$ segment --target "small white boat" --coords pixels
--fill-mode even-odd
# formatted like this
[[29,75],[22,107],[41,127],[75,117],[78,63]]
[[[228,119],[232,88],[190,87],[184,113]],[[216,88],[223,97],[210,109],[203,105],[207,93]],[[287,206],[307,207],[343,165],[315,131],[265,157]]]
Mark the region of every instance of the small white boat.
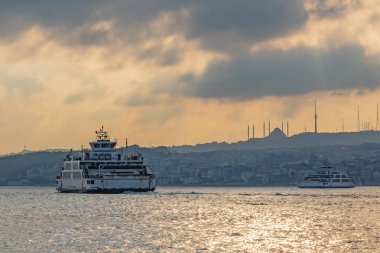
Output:
[[56,191],[63,192],[98,193],[120,193],[126,191],[154,191],[156,187],[154,171],[144,164],[142,155],[138,153],[127,156],[127,147],[120,149],[116,149],[117,141],[110,141],[108,133],[104,131],[102,126],[101,130],[96,131],[96,140],[89,143],[91,148],[90,150],[83,150],[76,156],[72,155],[71,151],[64,160],[64,164],[59,174],[56,179],[57,183]]
[[298,182],[297,186],[300,188],[352,188],[356,186],[353,180],[349,178],[349,176],[345,173],[334,171],[332,167],[328,166],[323,166],[320,171],[314,172],[316,173],[306,175],[303,179]]

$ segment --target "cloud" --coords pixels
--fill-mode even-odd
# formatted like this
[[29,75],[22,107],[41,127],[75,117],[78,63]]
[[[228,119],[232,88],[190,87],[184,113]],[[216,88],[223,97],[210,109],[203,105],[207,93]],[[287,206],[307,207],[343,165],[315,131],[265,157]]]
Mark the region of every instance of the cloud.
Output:
[[77,104],[81,102],[85,99],[85,95],[80,93],[78,94],[72,94],[68,96],[65,100],[65,103],[68,104]]
[[177,106],[164,106],[166,107],[156,108],[150,108],[137,116],[137,118],[136,123],[142,126],[149,124],[155,123],[166,124],[170,121],[174,121],[184,114],[185,108]]
[[119,105],[123,106],[134,107],[148,106],[157,104],[158,100],[157,97],[153,96],[150,96],[150,97],[139,94],[136,92],[134,95],[125,97],[126,96],[119,97],[116,99],[116,103]]
[[293,31],[301,27],[307,21],[307,15],[302,1],[294,0],[273,0],[269,1],[255,0],[243,0],[235,1],[223,0],[216,3],[212,1],[200,1],[195,5],[191,7],[186,29],[186,36],[189,38],[198,38],[206,48],[213,50],[224,51],[236,50],[240,48],[245,49],[253,43],[280,36]]
[[306,5],[308,6],[306,8],[310,14],[318,16],[320,18],[325,18],[329,19],[332,18],[338,18],[342,16],[348,12],[349,10],[361,8],[363,4],[363,2],[359,0],[333,0],[335,1],[327,0],[309,0]]
[[[148,0],[134,1],[109,1],[97,0],[91,1],[81,0],[71,1],[49,0],[15,0],[13,1],[1,1],[0,6],[0,31],[4,40],[14,37],[33,26],[41,26],[48,32],[51,38],[72,46],[108,46],[137,44],[155,36],[165,36],[179,33],[188,39],[195,39],[200,41],[205,48],[217,51],[228,51],[241,47],[246,49],[251,43],[282,35],[301,27],[308,18],[302,0],[273,0],[269,1],[255,0],[243,0],[231,1],[227,0],[209,1],[183,1],[165,0],[157,2]],[[152,23],[165,14],[169,14],[171,20],[160,27],[152,26]],[[98,23],[109,22],[113,24],[107,29],[96,29]],[[176,57],[170,54],[168,61],[172,61]],[[146,51],[146,55],[151,53]]]
[[188,96],[207,98],[244,99],[256,99],[267,96],[287,96],[305,94],[315,91],[329,91],[349,89],[374,89],[380,87],[380,57],[366,56],[362,48],[354,46],[345,47],[327,50],[320,50],[313,48],[298,48],[287,51],[271,50],[258,52],[248,55],[237,57],[229,61],[216,61],[209,65],[205,72],[201,75],[197,76],[190,74],[183,75],[178,81],[182,86],[181,92]]
[[27,77],[18,73],[10,73],[8,69],[3,69],[5,68],[0,66],[0,86],[4,87],[9,91],[15,90],[19,91],[24,95],[28,96],[35,92],[40,91],[43,87],[43,85],[38,81],[35,78]]

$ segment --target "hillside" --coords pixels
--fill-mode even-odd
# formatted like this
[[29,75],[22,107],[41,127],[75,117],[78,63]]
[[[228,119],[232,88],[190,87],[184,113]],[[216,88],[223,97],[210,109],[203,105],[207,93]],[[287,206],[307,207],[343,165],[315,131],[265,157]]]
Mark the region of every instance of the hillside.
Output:
[[[247,149],[233,150],[219,150],[203,152],[177,152],[170,148],[136,148],[129,150],[137,150],[142,153],[146,161],[156,172],[159,185],[282,185],[294,185],[298,178],[308,171],[317,169],[323,164],[327,163],[332,164],[335,168],[349,173],[359,183],[365,185],[380,185],[380,144],[364,144],[360,145],[342,145],[287,148]],[[56,176],[67,152],[34,152],[26,154],[22,154],[0,157],[0,185],[54,185]]]

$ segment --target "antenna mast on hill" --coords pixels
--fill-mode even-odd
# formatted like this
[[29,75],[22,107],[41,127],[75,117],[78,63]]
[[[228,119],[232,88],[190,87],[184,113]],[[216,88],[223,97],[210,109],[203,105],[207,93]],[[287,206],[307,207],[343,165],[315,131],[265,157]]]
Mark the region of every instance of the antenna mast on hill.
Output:
[[248,135],[248,140],[247,138],[248,142],[250,138],[250,132],[249,123],[248,125],[248,133],[247,131]]
[[252,128],[252,137],[254,140],[255,136],[255,128],[253,123]]
[[282,120],[281,131],[284,132],[283,127],[283,122]]
[[317,133],[317,110],[316,99],[315,101],[315,112],[314,116],[315,124],[315,133]]

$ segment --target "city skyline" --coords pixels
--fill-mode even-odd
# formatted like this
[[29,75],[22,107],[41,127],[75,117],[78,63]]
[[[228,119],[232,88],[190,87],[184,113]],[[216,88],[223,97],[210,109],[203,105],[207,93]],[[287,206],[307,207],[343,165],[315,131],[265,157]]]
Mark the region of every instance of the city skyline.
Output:
[[261,137],[263,122],[271,122],[271,130],[289,122],[290,135],[306,131],[314,131],[314,100],[318,107],[318,132],[357,131],[357,112],[360,107],[360,121],[377,125],[377,106],[380,95],[380,46],[378,42],[379,2],[374,0],[362,1],[328,1],[306,0],[243,1],[239,3],[228,1],[161,1],[56,1],[36,0],[3,1],[0,5],[0,92],[0,154],[22,151],[24,145],[33,150],[56,148],[77,148],[94,138],[94,131],[102,125],[122,144],[124,139],[142,146],[165,146],[227,141],[234,142],[247,139],[247,124],[255,126],[255,137]]

